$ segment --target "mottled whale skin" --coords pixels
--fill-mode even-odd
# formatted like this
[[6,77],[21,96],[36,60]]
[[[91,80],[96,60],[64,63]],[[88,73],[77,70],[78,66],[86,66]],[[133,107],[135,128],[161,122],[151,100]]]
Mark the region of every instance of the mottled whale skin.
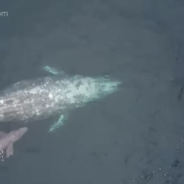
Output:
[[13,155],[13,143],[19,140],[28,130],[28,128],[26,127],[22,127],[24,128],[20,128],[16,130],[14,130],[9,133],[0,132],[0,147],[1,157],[4,152],[5,152],[7,158],[12,155]]
[[59,120],[51,126],[50,131],[52,131],[62,125],[62,123],[66,117],[68,112],[72,109],[86,105],[86,103],[99,99],[108,95],[116,91],[121,82],[113,80],[107,77],[86,77],[78,75],[72,76],[65,75],[64,72],[57,72],[53,68],[47,67],[43,68],[48,71],[55,75],[53,75],[32,80],[26,80],[18,82],[14,84],[0,93],[0,122],[16,122],[14,121],[23,122],[28,122],[41,119],[45,119],[56,115],[60,115]]

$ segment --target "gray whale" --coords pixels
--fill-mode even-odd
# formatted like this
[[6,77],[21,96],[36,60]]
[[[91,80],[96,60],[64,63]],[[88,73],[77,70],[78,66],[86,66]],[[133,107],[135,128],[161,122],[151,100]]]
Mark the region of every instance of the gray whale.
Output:
[[41,119],[45,119],[56,115],[60,116],[57,122],[56,122],[50,127],[49,132],[53,131],[62,125],[64,121],[67,118],[69,110],[86,105],[88,102],[96,100],[106,96],[118,90],[118,88],[121,82],[113,80],[108,77],[87,77],[78,75],[72,76],[67,76],[63,71],[59,72],[52,68],[48,66],[43,68],[54,75],[39,78],[32,80],[26,80],[18,82],[9,87],[1,92],[0,99],[0,122],[16,122],[14,121],[23,122],[28,122]]

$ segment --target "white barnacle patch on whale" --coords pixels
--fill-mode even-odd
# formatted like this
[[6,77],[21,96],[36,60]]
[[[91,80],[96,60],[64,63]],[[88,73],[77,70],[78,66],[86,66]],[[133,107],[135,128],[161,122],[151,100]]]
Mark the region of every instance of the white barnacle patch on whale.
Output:
[[30,94],[36,94],[40,93],[40,87],[36,87],[30,90],[29,91]]
[[49,94],[49,98],[52,99],[53,99],[53,96],[50,92]]

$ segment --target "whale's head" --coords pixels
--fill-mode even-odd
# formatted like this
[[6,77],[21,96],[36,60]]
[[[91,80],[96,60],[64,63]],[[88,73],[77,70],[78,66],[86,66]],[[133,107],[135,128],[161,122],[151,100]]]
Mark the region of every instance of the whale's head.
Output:
[[121,83],[121,82],[114,80],[108,77],[98,77],[94,78],[88,77],[74,76],[76,77],[72,78],[72,82],[68,82],[67,88],[67,92],[65,93],[68,100],[69,101],[77,106],[82,106],[86,104],[88,102],[103,98],[104,97],[108,95],[117,91],[118,90]]

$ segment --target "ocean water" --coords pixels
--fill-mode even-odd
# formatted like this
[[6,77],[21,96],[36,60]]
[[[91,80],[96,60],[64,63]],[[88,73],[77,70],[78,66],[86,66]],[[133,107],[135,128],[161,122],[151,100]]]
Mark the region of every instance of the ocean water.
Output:
[[[99,101],[91,103],[84,107],[72,111],[69,118],[62,128],[52,134],[48,132],[48,127],[59,118],[55,117],[46,120],[31,122],[25,126],[30,129],[21,139],[14,144],[14,152],[13,156],[0,163],[0,182],[8,184],[12,183],[17,184],[112,184],[180,184],[184,182],[183,170],[184,136],[184,116],[183,83],[184,75],[183,54],[184,32],[183,19],[184,5],[182,1],[134,0],[106,0],[76,1],[72,0],[66,1],[40,1],[18,1],[1,2],[0,13],[0,90],[20,80],[36,78],[47,74],[39,68],[43,66],[48,65],[66,72],[72,75],[100,76],[109,75],[123,82],[121,90]],[[0,131],[9,132],[26,125],[20,123],[0,123]]]

